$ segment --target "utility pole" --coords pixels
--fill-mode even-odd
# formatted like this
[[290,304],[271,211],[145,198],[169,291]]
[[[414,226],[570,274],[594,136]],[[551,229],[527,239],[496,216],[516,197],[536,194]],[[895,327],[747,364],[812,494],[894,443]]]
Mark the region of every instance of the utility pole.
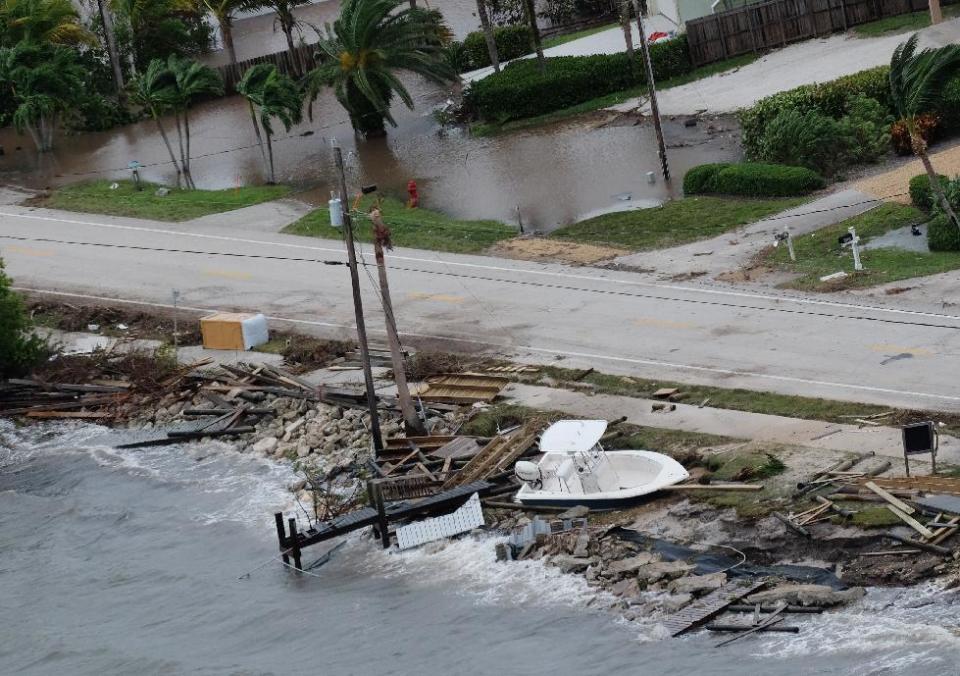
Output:
[[383,451],[383,442],[380,428],[378,412],[363,313],[356,254],[354,246],[353,228],[349,208],[349,198],[346,185],[345,173],[341,148],[335,144],[333,148],[337,169],[339,174],[341,205],[343,213],[344,231],[348,255],[348,263],[350,270],[359,346],[363,368],[368,408],[371,418],[371,432],[376,453]]
[[656,86],[649,51],[648,42],[646,38],[643,24],[641,8],[639,0],[633,0],[634,7],[637,17],[637,23],[644,61],[653,119],[658,141],[658,148],[664,180],[669,181],[670,175],[656,93]]
[[388,283],[383,247],[392,248],[389,229],[383,221],[380,209],[376,208],[369,213],[373,223],[375,254],[378,270],[382,301],[386,322],[386,330],[393,368],[395,383],[397,387],[399,403],[408,434],[426,435],[426,430],[413,405],[406,377],[405,366]]

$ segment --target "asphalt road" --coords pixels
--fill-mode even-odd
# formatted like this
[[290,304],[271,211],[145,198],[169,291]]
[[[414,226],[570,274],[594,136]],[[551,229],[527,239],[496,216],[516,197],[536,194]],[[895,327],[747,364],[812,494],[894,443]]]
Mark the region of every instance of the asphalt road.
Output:
[[[392,294],[401,332],[412,345],[453,345],[460,350],[496,352],[531,361],[582,367],[588,365],[607,372],[905,406],[960,410],[960,390],[955,385],[960,368],[960,317],[937,312],[847,304],[831,298],[771,295],[726,288],[665,283],[630,273],[399,249],[388,256]],[[0,250],[18,288],[73,294],[78,301],[86,297],[170,305],[172,288],[181,291],[181,305],[196,310],[258,309],[269,316],[274,327],[288,320],[300,329],[327,336],[348,336],[354,324],[348,270],[341,264],[346,258],[342,243],[281,235],[250,226],[234,227],[226,215],[222,224],[170,224],[0,206]],[[383,319],[374,287],[375,267],[361,272],[365,312],[372,337],[383,339]],[[363,246],[366,261],[374,263],[368,246]]]

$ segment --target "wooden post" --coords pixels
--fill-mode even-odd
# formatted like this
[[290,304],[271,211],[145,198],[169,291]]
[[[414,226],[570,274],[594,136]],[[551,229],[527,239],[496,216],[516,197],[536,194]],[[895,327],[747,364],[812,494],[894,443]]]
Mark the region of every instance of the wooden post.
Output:
[[291,547],[294,564],[297,570],[302,570],[301,556],[301,552],[299,544],[299,538],[297,529],[296,518],[289,518],[288,521],[289,526]]
[[842,17],[842,23],[844,32],[848,31],[848,25],[846,5],[846,0],[839,0],[840,2]]
[[282,553],[282,559],[285,564],[289,564],[289,556],[287,553],[288,548],[282,513],[275,513],[275,520],[279,543],[279,547]]
[[390,548],[390,539],[388,523],[386,516],[385,506],[382,492],[378,484],[372,483],[372,487],[374,496],[375,504],[378,514],[378,529],[380,533],[381,542],[384,549]]

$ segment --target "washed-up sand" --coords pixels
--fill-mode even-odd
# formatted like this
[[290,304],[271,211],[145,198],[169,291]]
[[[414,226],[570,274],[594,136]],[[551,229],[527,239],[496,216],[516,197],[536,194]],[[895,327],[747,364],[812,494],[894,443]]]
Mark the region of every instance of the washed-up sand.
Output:
[[496,256],[534,261],[555,261],[575,264],[588,265],[625,255],[628,251],[612,247],[601,246],[541,238],[516,238],[497,243],[487,252]]
[[[914,160],[901,165],[895,169],[863,179],[855,183],[853,187],[887,201],[910,204],[910,197],[908,191],[910,178],[925,172],[920,160]],[[937,173],[952,177],[960,174],[960,144],[929,155],[931,161]]]

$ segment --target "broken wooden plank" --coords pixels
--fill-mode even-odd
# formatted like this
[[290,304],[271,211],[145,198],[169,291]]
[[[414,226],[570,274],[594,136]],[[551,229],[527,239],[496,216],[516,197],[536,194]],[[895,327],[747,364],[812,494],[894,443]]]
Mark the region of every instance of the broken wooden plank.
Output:
[[934,537],[934,533],[915,519],[891,504],[888,504],[887,507],[891,512],[926,538],[931,539]]
[[933,544],[915,540],[892,532],[888,532],[885,536],[891,539],[904,544],[933,553],[945,556],[952,556],[953,552],[948,548]]
[[104,412],[88,412],[66,411],[30,411],[26,413],[26,417],[42,419],[101,419],[114,417],[114,413]]
[[809,532],[800,525],[799,525],[778,511],[775,511],[771,514],[791,530],[806,538],[810,538],[811,536]]
[[763,485],[759,484],[724,483],[712,484],[702,484],[692,483],[690,484],[679,484],[663,487],[659,490],[672,491],[706,491],[710,490],[727,491],[759,491],[763,489]]
[[874,481],[869,481],[864,484],[864,486],[882,498],[901,512],[908,514],[913,514],[916,510],[877,485]]

